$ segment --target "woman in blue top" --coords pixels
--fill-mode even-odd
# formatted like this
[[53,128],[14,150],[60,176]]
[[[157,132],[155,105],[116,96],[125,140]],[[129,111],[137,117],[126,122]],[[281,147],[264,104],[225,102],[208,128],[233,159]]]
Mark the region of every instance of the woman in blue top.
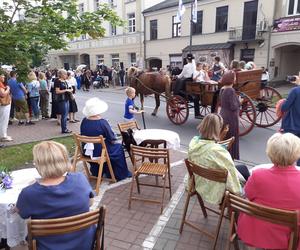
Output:
[[27,91],[28,89],[29,101],[34,117],[35,120],[32,121],[38,121],[39,119],[39,105],[40,93],[39,95],[40,88],[40,84],[38,80],[37,79],[35,72],[31,71],[28,75],[28,78],[30,82],[26,85]]
[[[90,136],[98,136],[102,135],[105,139],[105,142],[115,176],[118,181],[132,176],[128,169],[125,157],[124,151],[121,144],[117,142],[115,135],[110,126],[107,120],[103,119],[100,115],[108,109],[108,105],[103,101],[95,97],[88,100],[85,105],[83,112],[86,118],[83,119],[80,127],[81,135]],[[99,165],[96,163],[90,163],[91,167],[90,170],[93,176],[98,176]],[[93,157],[99,157],[101,153],[101,144],[94,144]],[[103,174],[110,178],[110,175],[107,167],[104,164]]]
[[[30,218],[35,219],[46,219],[66,217],[81,214],[89,211],[90,199],[93,198],[93,191],[85,176],[81,173],[68,173],[70,166],[67,150],[64,145],[53,141],[45,141],[36,145],[33,149],[34,160],[38,172],[41,176],[41,179],[29,186],[23,189],[18,198],[16,206],[19,215],[24,219]],[[60,249],[67,250],[88,250],[92,249],[92,244],[95,233],[95,226],[90,226],[92,227],[76,232],[62,235],[36,238],[37,242],[37,249],[42,250],[56,250]]]
[[[295,76],[296,80],[294,83],[298,86],[295,87],[290,91],[286,100],[281,107],[281,111],[285,113],[284,114],[282,119],[282,123],[281,127],[284,132],[288,132],[300,137],[300,86],[299,88],[300,82],[300,74],[299,76]],[[300,158],[297,163],[298,166],[300,166]]]

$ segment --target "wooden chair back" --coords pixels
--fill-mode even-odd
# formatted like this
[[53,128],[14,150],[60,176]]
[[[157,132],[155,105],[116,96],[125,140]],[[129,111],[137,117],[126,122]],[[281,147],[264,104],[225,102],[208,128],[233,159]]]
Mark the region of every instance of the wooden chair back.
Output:
[[228,171],[219,169],[209,169],[199,165],[192,162],[187,159],[185,159],[185,163],[190,177],[191,177],[192,180],[194,180],[194,174],[202,177],[208,180],[222,183],[226,184],[227,180]]
[[28,235],[28,244],[29,250],[37,250],[36,241],[36,237],[52,236],[57,235],[61,235],[78,231],[88,228],[94,225],[98,225],[97,226],[93,243],[93,249],[97,250],[104,249],[104,225],[106,208],[103,206],[96,210],[73,216],[61,218],[53,219],[30,219],[27,221]]
[[118,123],[118,127],[120,132],[126,132],[129,128],[132,129],[140,129],[136,121],[130,121],[128,122]]
[[223,127],[221,131],[219,140],[222,141],[224,140],[229,130],[229,125],[227,124],[224,126]]
[[[92,137],[84,136],[77,134],[74,133],[73,136],[76,144],[74,157],[73,159],[72,170],[74,171],[76,170],[76,166],[79,161],[82,161],[84,165],[85,172],[88,178],[91,179],[96,179],[97,181],[95,190],[98,195],[99,191],[100,185],[102,178],[103,166],[106,162],[111,176],[111,180],[112,182],[116,182],[116,181],[111,163],[105,142],[105,138],[101,135],[96,137]],[[99,144],[101,145],[101,152],[100,156],[94,159],[93,159],[89,156],[85,156],[83,146],[84,145],[88,143]],[[89,162],[91,162],[99,164],[99,166],[98,177],[93,176],[91,175],[87,164]]]
[[217,143],[225,147],[226,147],[226,148],[229,152],[232,147],[235,140],[235,137],[234,136],[226,140],[218,141]]
[[297,250],[299,231],[299,211],[291,211],[273,208],[252,202],[226,191],[225,198],[225,202],[228,208],[231,212],[230,237],[228,248],[229,248],[232,241],[236,240],[234,236],[236,236],[236,213],[244,213],[248,215],[271,223],[288,227],[291,231],[288,245],[288,250]]
[[146,147],[131,145],[131,152],[133,163],[134,168],[136,168],[136,166],[137,162],[141,162],[141,158],[143,163],[144,161],[145,163],[145,159],[149,159],[150,162],[154,162],[159,163],[157,162],[163,161],[163,163],[168,165],[169,168],[170,163],[169,154],[169,150],[166,148],[162,148]]

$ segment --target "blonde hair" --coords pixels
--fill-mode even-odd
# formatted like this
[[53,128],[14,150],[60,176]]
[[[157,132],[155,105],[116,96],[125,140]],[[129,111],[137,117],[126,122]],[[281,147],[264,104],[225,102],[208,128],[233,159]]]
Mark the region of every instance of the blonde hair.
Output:
[[135,88],[131,87],[127,87],[125,91],[126,95],[128,96],[136,91]]
[[38,76],[40,80],[45,80],[46,78],[45,73],[41,72],[39,72]]
[[220,137],[221,130],[223,125],[223,120],[221,116],[217,114],[207,114],[197,128],[198,129],[202,139],[205,139],[218,141]]
[[58,70],[57,75],[60,79],[62,76],[62,75],[66,75],[67,77],[67,71],[63,69],[59,69],[61,70]]
[[290,133],[280,134],[282,133],[277,133],[270,137],[267,143],[266,152],[268,156],[274,165],[283,166],[287,166],[294,165],[296,161],[300,158],[300,138]]
[[31,82],[32,81],[37,80],[37,78],[35,72],[31,71],[32,72],[29,72],[28,76],[27,76],[29,81]]
[[54,141],[44,141],[34,146],[33,151],[33,156],[35,165],[36,163],[36,168],[38,172],[42,178],[55,178],[63,176],[67,172],[69,171],[70,167],[69,159],[67,150],[65,146],[61,144]]

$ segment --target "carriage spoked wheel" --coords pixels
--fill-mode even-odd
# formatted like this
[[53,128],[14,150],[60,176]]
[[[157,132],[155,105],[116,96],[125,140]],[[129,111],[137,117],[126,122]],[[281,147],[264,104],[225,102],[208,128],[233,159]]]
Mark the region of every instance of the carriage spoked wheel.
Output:
[[261,97],[257,98],[254,102],[256,109],[256,117],[255,124],[259,127],[268,127],[272,126],[280,121],[281,118],[276,116],[276,110],[275,108],[276,104],[282,97],[278,91],[273,88],[269,87],[266,87],[261,90]]
[[201,105],[199,106],[200,116],[202,116],[204,118],[206,115],[211,113],[211,106],[209,105]]
[[249,133],[253,128],[255,124],[254,122],[256,119],[256,110],[254,105],[251,99],[245,94],[241,92],[236,92],[236,93],[241,101],[240,109],[239,114],[239,135],[242,136],[243,136]]
[[187,100],[180,96],[176,95],[170,97],[167,102],[166,109],[167,115],[171,122],[177,125],[181,125],[181,124],[185,123],[189,115],[189,109]]

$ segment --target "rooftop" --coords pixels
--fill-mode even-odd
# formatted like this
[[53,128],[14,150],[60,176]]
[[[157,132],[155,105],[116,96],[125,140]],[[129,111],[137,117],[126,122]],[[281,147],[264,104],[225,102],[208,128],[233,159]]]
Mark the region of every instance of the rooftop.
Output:
[[[170,8],[173,7],[178,6],[179,0],[168,0],[164,1],[149,8],[144,10],[143,13],[148,13],[158,11],[164,9]],[[191,0],[183,0],[183,4],[191,3]]]

